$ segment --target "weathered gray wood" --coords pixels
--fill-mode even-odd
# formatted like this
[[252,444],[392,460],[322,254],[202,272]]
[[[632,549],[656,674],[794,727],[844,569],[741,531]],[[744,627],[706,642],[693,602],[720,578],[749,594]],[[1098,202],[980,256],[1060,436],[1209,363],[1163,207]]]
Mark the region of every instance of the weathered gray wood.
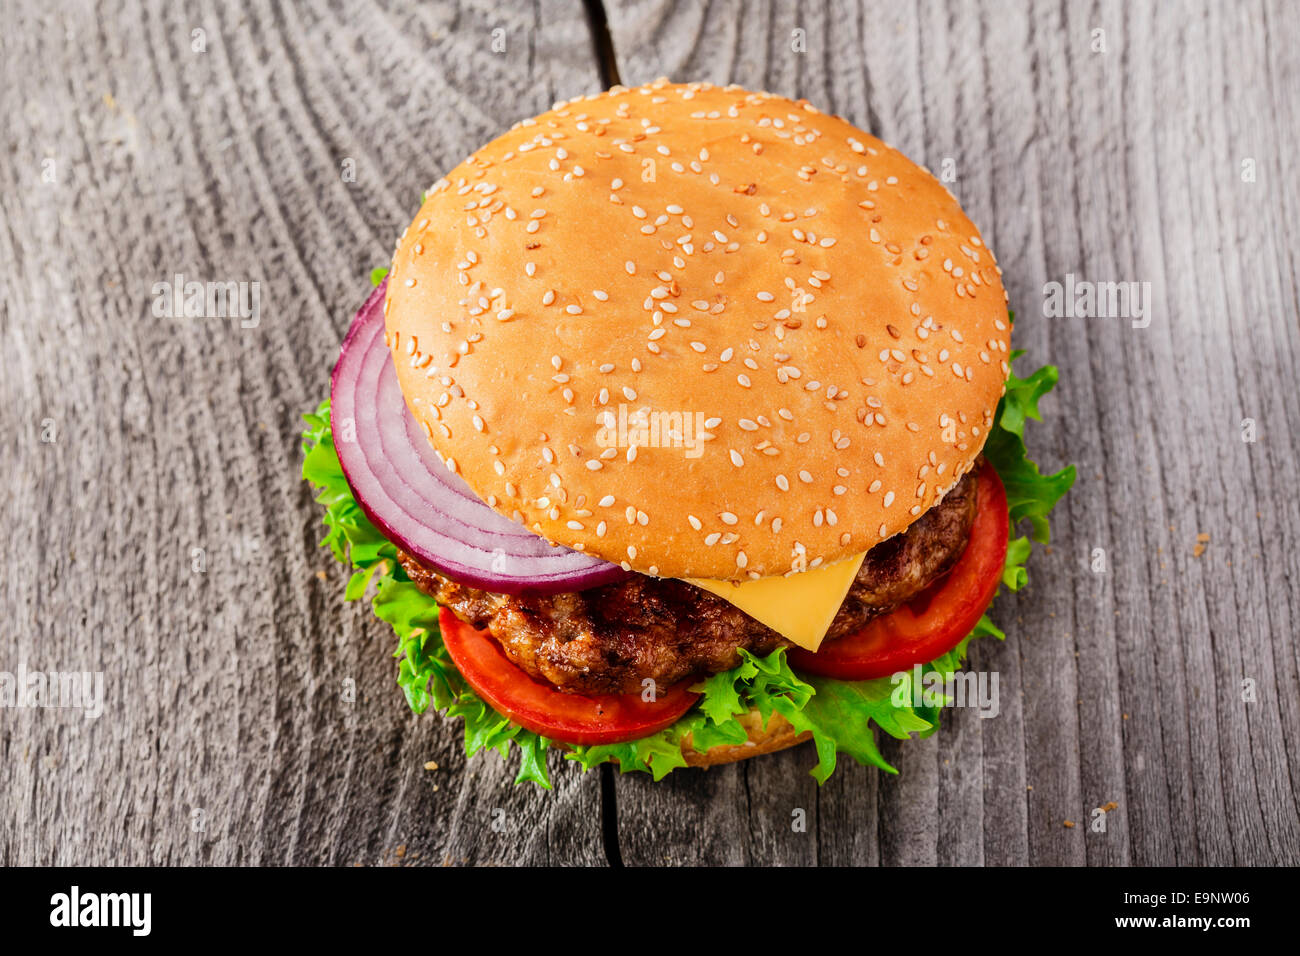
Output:
[[[824,786],[816,800],[821,861],[881,863],[1296,863],[1300,858],[1296,629],[1298,514],[1288,486],[1298,472],[1296,215],[1288,161],[1297,151],[1295,11],[1290,5],[941,3],[806,4],[629,0],[608,5],[623,81],[706,79],[800,95],[869,129],[937,171],[951,157],[958,175],[952,187],[998,253],[1029,361],[1059,364],[1063,381],[1042,425],[1031,426],[1031,447],[1048,466],[1075,460],[1081,477],[1055,523],[1054,548],[1033,558],[1029,590],[1000,600],[995,615],[1012,636],[1005,646],[975,646],[972,666],[1000,672],[1003,710],[993,721],[955,710],[937,738],[883,748],[903,773],[897,779],[853,768]],[[675,797],[620,780],[619,816],[625,862],[655,862],[664,837],[642,840],[643,815],[727,794],[730,806],[709,811],[743,836],[726,858],[744,858],[769,821],[753,808],[785,800],[793,764],[764,760],[680,782]],[[1156,310],[1150,328],[1134,329],[1120,319],[1045,319],[1043,284],[1071,272],[1094,281],[1150,280]],[[1090,811],[1113,801],[1104,834],[1089,831]],[[1258,421],[1258,443],[1240,441],[1240,421]],[[1089,570],[1094,548],[1107,551],[1109,574]],[[1258,702],[1242,703],[1241,681],[1256,681]],[[1241,162],[1256,161],[1257,182],[1242,182]],[[1093,29],[1105,30],[1106,52],[1092,52]],[[1212,536],[1203,556],[1192,557],[1198,532]],[[796,28],[807,52],[793,51]]]
[[[320,548],[320,513],[298,476],[300,416],[323,399],[341,335],[425,187],[480,143],[558,98],[600,88],[580,7],[548,1],[524,8],[486,3],[179,5],[148,0],[124,5],[28,2],[6,5],[0,52],[0,112],[5,117],[0,168],[3,381],[0,421],[8,473],[0,516],[8,558],[0,589],[0,666],[103,670],[109,706],[95,723],[56,711],[0,711],[0,743],[7,767],[0,824],[0,863],[388,863],[601,862],[599,777],[557,773],[553,795],[511,785],[514,771],[493,755],[467,764],[460,750],[460,723],[411,716],[394,684],[391,632],[363,606],[342,604],[343,570]],[[246,330],[233,321],[154,318],[151,286],[180,272],[200,281],[234,279],[261,283],[261,324]],[[491,52],[492,29],[505,28],[506,53]],[[58,428],[55,444],[38,440],[46,417]],[[206,53],[192,51],[192,29],[206,30]],[[56,183],[41,183],[44,158],[55,160]],[[206,572],[191,571],[191,549],[203,548]],[[344,680],[356,680],[357,703],[342,702]],[[205,832],[191,831],[192,810],[205,811]],[[341,176],[347,160],[355,161],[356,182]]]
[[[589,35],[577,2],[391,4],[179,5],[140,0],[115,8],[19,0],[0,29],[0,351],[0,433],[10,477],[0,495],[0,528],[10,556],[0,582],[0,667],[103,670],[109,705],[97,722],[68,711],[0,711],[0,749],[8,769],[0,822],[0,863],[603,863],[601,780],[554,764],[554,793],[512,788],[513,767],[460,756],[459,724],[409,716],[393,684],[390,632],[365,607],[340,603],[344,574],[317,546],[320,515],[298,478],[300,414],[318,403],[352,309],[429,181],[514,120],[599,85]],[[955,710],[929,741],[881,744],[899,777],[848,765],[817,789],[807,747],[725,769],[616,780],[618,852],[626,863],[1300,863],[1300,699],[1295,637],[1300,575],[1300,507],[1289,487],[1300,470],[1295,223],[1300,215],[1288,163],[1297,152],[1300,18],[1291,5],[943,3],[610,2],[609,20],[624,81],[667,75],[772,88],[845,115],[936,169],[953,159],[956,192],[999,255],[1030,361],[1058,363],[1063,379],[1030,443],[1047,466],[1077,461],[1081,478],[1056,520],[1054,548],[1033,558],[1030,589],[997,605],[1008,643],[976,645],[972,665],[1000,673],[1003,713],[992,721]],[[1042,284],[1071,272],[1089,280],[1150,280],[1157,307],[1149,329],[1118,320],[1042,318]],[[261,282],[261,324],[154,318],[151,287],[179,271],[194,279]],[[1089,831],[1090,810],[1112,801],[1105,834]],[[1088,570],[1093,548],[1105,549],[1109,573]],[[1245,417],[1259,423],[1256,444],[1239,440]],[[1089,49],[1094,28],[1105,29],[1107,53]],[[506,29],[507,52],[490,51],[496,26]],[[1258,701],[1241,702],[1242,679],[1254,679]],[[206,53],[192,51],[192,30],[206,30]],[[356,680],[357,703],[342,701],[343,680]]]

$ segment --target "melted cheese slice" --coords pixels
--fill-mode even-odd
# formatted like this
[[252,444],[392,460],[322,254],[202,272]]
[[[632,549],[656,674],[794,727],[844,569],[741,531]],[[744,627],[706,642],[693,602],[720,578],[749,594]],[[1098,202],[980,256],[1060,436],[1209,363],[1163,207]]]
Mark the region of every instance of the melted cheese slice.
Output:
[[816,652],[856,576],[866,552],[819,568],[783,577],[768,577],[739,583],[707,579],[686,579],[691,583],[723,598],[747,614],[776,631],[795,644],[810,651]]

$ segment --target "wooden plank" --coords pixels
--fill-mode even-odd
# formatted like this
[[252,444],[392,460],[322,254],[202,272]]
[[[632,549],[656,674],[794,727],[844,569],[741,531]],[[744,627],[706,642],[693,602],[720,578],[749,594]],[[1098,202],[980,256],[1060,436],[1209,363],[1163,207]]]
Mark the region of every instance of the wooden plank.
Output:
[[[547,0],[521,8],[473,2],[335,8],[321,2],[180,5],[144,0],[117,8],[88,3],[10,3],[0,44],[0,110],[6,118],[0,180],[0,343],[5,357],[0,422],[9,470],[0,515],[10,561],[0,587],[0,666],[103,671],[108,707],[96,722],[55,710],[4,711],[0,739],[8,770],[0,819],[0,861],[7,864],[603,862],[599,777],[557,772],[554,794],[512,786],[513,771],[492,755],[467,764],[460,751],[460,723],[411,716],[394,685],[391,632],[364,607],[343,605],[344,572],[319,548],[321,515],[298,476],[300,415],[323,399],[341,335],[426,185],[483,141],[559,98],[599,88],[581,7]],[[192,279],[260,282],[260,323],[154,317],[152,287],[179,272]],[[39,441],[45,418],[58,430],[53,444]],[[505,53],[492,52],[493,29],[504,29]],[[44,159],[54,161],[55,182],[41,182]],[[356,703],[343,700],[344,681],[356,682]],[[202,28],[205,51],[191,47]]]
[[[938,171],[951,158],[958,176],[951,186],[999,254],[1028,362],[1059,364],[1063,381],[1029,440],[1044,465],[1078,462],[1081,478],[1056,519],[1054,547],[1033,557],[1029,590],[999,599],[995,616],[1012,634],[1006,645],[975,646],[971,664],[1000,676],[1003,713],[991,721],[956,710],[935,739],[883,747],[902,772],[897,779],[852,767],[816,795],[821,861],[868,863],[1238,864],[1300,861],[1295,633],[1298,515],[1285,478],[1297,474],[1297,287],[1293,252],[1297,196],[1287,189],[1286,160],[1297,148],[1295,43],[1300,18],[1284,3],[1229,7],[1206,3],[1064,6],[1042,3],[804,4],[630,0],[607,5],[623,81],[635,84],[661,75],[773,89],[845,115]],[[620,780],[618,799],[624,861],[653,863],[673,838],[704,838],[699,860],[751,859],[764,826],[741,793],[781,793],[790,768],[767,759],[675,783],[673,795]],[[1155,309],[1147,329],[1116,319],[1044,319],[1044,285],[1069,273],[1094,281],[1150,281]],[[640,840],[642,820],[721,799],[692,823]],[[1089,828],[1095,809],[1114,801],[1103,833]],[[1243,418],[1258,422],[1258,442],[1241,441]],[[706,839],[711,825],[736,835],[732,843]],[[1105,550],[1109,571],[1091,571],[1094,549]],[[1242,182],[1242,162],[1255,161],[1256,181]],[[1193,556],[1198,532],[1211,535],[1205,553]],[[1242,681],[1254,681],[1255,703],[1242,701]],[[1104,30],[1105,52],[1092,49],[1097,29]]]
[[[522,8],[473,0],[402,8],[134,3],[119,10],[21,0],[0,32],[0,106],[7,121],[0,177],[0,438],[13,476],[0,499],[0,524],[12,559],[0,582],[0,666],[103,671],[108,703],[100,720],[61,710],[4,711],[0,747],[11,768],[0,823],[0,863],[604,863],[601,778],[554,764],[555,793],[516,789],[498,758],[462,759],[458,726],[407,714],[392,684],[389,632],[363,607],[341,606],[342,572],[319,548],[319,512],[297,478],[299,415],[318,401],[350,313],[428,181],[514,120],[599,84],[580,6],[553,0]],[[955,161],[954,189],[999,254],[1029,359],[1059,364],[1063,380],[1030,444],[1048,466],[1077,461],[1081,479],[1056,520],[1054,549],[1034,556],[1029,590],[998,602],[1008,643],[976,645],[971,666],[999,673],[1003,712],[994,720],[955,710],[929,741],[881,744],[899,777],[848,765],[817,789],[808,746],[725,769],[615,780],[617,852],[625,863],[1300,863],[1300,683],[1294,641],[1300,584],[1300,508],[1287,481],[1300,470],[1295,237],[1300,201],[1287,176],[1297,146],[1300,15],[1288,3],[1119,5],[662,2],[609,3],[609,20],[623,79],[711,79],[801,95],[870,129],[934,168]],[[1156,309],[1149,329],[1116,320],[1043,318],[1043,285],[1068,273],[1096,281],[1150,280]],[[192,279],[260,282],[260,324],[153,317],[152,286],[180,271]],[[1088,829],[1092,810],[1113,800],[1104,833]],[[1242,419],[1256,420],[1258,441],[1241,442]],[[491,52],[493,28],[505,29],[506,52]],[[1092,51],[1093,29],[1105,30],[1106,53]],[[1099,547],[1111,570],[1089,570]]]

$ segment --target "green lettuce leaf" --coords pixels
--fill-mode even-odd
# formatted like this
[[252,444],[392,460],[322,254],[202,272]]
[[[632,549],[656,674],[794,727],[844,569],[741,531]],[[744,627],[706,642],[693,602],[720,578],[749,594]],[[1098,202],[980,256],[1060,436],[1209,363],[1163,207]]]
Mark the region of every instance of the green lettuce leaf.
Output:
[[[1013,371],[1006,382],[1006,391],[999,403],[993,428],[986,442],[984,454],[1000,476],[1006,489],[1011,520],[1013,528],[1024,518],[1030,521],[1033,541],[1045,544],[1051,539],[1047,516],[1062,496],[1072,487],[1077,472],[1073,464],[1050,475],[1041,474],[1038,465],[1029,459],[1024,439],[1024,429],[1027,418],[1042,421],[1037,402],[1058,383],[1058,370],[1053,366],[1043,366],[1025,379],[1018,378]],[[1011,353],[1012,364],[1023,352],[1018,350]],[[1023,546],[1027,555],[1028,546],[1026,542]]]
[[398,639],[398,682],[412,711],[421,715],[431,706],[464,719],[465,753],[471,757],[484,750],[494,750],[506,758],[513,744],[522,754],[516,782],[529,781],[550,789],[545,757],[550,741],[503,718],[469,689],[456,669],[441,640],[436,602],[418,589],[397,562],[397,549],[370,523],[351,494],[336,453],[330,428],[330,404],[327,399],[316,411],[305,416],[303,477],[317,489],[316,501],[325,506],[326,544],[337,558],[354,569],[344,598],[358,601],[373,587],[372,607],[377,617],[391,625]]
[[[861,764],[896,773],[877,749],[875,729],[898,739],[931,735],[939,726],[941,707],[914,704],[909,690],[913,673],[862,682],[798,676],[789,667],[783,647],[763,657],[741,650],[742,664],[730,671],[713,675],[691,688],[702,695],[698,705],[671,727],[637,741],[593,746],[571,746],[552,742],[509,721],[480,699],[462,679],[441,641],[437,603],[414,586],[397,561],[397,549],[369,522],[352,495],[335,453],[330,427],[330,401],[305,416],[303,477],[317,490],[316,500],[325,507],[323,545],[353,570],[344,598],[358,601],[371,591],[374,614],[391,625],[397,637],[398,682],[412,711],[420,715],[430,707],[463,720],[466,756],[493,750],[506,759],[514,748],[521,754],[517,780],[551,788],[545,755],[550,747],[563,748],[566,758],[586,770],[611,760],[624,772],[648,772],[657,780],[685,764],[684,746],[703,752],[714,746],[742,744],[748,736],[736,717],[755,709],[766,720],[778,713],[799,731],[811,734],[819,761],[810,771],[820,784],[832,774],[841,753]],[[1012,527],[1027,519],[1031,534],[1010,540],[1001,585],[1015,592],[1027,584],[1026,567],[1034,542],[1049,542],[1048,514],[1075,481],[1073,465],[1046,476],[1028,456],[1023,434],[1027,419],[1041,420],[1037,402],[1057,383],[1057,369],[1047,365],[1023,379],[1011,373],[984,451],[1006,486]],[[946,679],[962,666],[971,640],[986,636],[1001,640],[1006,637],[986,613],[958,646],[921,668],[922,681],[934,672]]]

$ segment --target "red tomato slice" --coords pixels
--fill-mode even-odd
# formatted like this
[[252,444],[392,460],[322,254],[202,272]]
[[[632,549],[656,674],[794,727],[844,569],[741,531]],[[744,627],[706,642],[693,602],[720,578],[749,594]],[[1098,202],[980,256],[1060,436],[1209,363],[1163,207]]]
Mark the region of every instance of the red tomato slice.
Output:
[[977,474],[977,512],[966,549],[948,574],[907,604],[846,637],[824,643],[816,653],[795,647],[788,651],[791,667],[808,673],[847,680],[860,680],[884,677],[933,660],[955,647],[975,626],[997,591],[1004,565],[1009,535],[1009,519],[1005,490],[995,470],[986,463]]
[[659,692],[654,702],[644,702],[639,694],[618,694],[586,696],[561,692],[536,680],[512,662],[486,630],[481,631],[464,622],[444,607],[439,609],[439,623],[443,641],[455,665],[472,689],[497,711],[527,729],[557,741],[580,745],[613,743],[639,739],[670,726],[689,710],[700,696],[686,689],[692,682],[686,681]]

